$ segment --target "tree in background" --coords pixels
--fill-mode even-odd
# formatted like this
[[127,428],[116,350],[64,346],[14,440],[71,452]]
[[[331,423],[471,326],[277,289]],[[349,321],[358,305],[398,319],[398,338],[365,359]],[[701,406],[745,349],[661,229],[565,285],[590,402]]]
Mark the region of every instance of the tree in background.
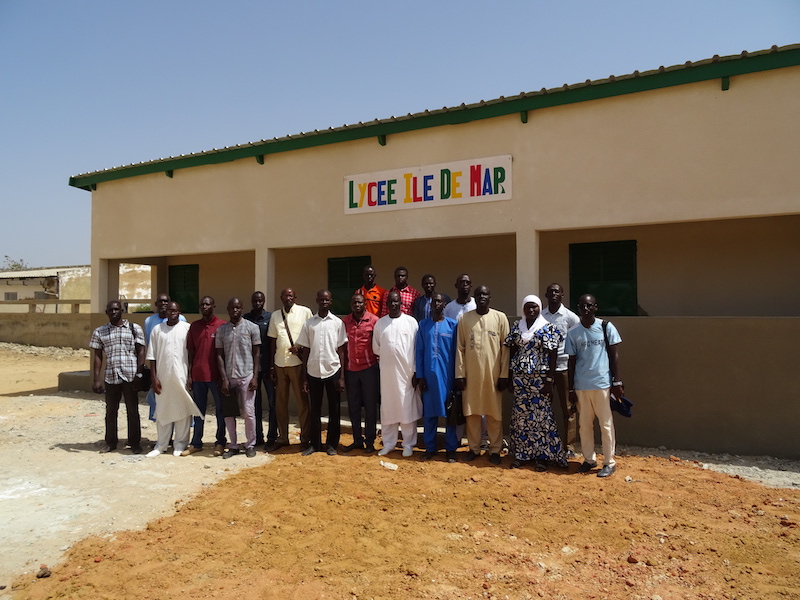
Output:
[[17,260],[5,255],[1,270],[4,271],[21,271],[29,268],[28,264],[22,259]]

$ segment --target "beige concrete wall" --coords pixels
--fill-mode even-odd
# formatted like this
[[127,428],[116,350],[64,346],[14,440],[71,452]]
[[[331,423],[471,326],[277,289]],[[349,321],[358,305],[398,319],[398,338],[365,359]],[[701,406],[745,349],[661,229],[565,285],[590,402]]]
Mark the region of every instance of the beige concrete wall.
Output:
[[[59,272],[59,299],[80,299],[85,300],[91,298],[91,267],[80,268],[65,270]],[[81,305],[80,312],[85,313],[89,313],[91,309],[90,305]]]
[[[236,296],[241,298],[246,307],[249,307],[249,300],[254,288],[254,282],[255,260],[253,252],[229,252],[217,254],[204,254],[172,256],[167,261],[167,265],[180,265],[199,264],[199,293],[201,298],[205,295],[211,295],[215,299],[217,306],[217,314],[227,320],[226,305],[229,298]],[[199,314],[199,306],[181,308],[185,314]]]
[[[224,314],[225,303],[230,295],[245,294],[248,300],[254,284],[254,252],[231,252],[216,254],[198,254],[171,256],[165,259],[156,259],[149,257],[136,257],[143,265],[121,265],[119,269],[119,291],[129,298],[137,298],[148,301],[162,291],[167,292],[168,270],[170,265],[181,265],[198,264],[200,275],[200,296],[207,295],[213,296]],[[198,314],[198,306],[182,307],[185,314]],[[105,304],[95,306],[95,299],[93,298],[93,313],[104,310]],[[151,286],[151,278],[157,281],[162,281]],[[134,303],[130,308],[138,307],[140,303]],[[152,275],[148,261],[152,261]],[[148,311],[153,309],[148,305]]]
[[569,290],[569,244],[632,239],[637,240],[637,260],[639,305],[651,316],[800,316],[800,280],[796,275],[800,261],[800,215],[778,217],[742,219],[662,225],[549,232],[541,232],[541,274],[539,290],[543,291],[550,282],[558,281],[564,286],[573,309],[582,290]]
[[[516,234],[518,242],[534,239],[536,230],[572,229],[798,213],[800,174],[792,159],[800,134],[795,98],[800,94],[800,66],[733,77],[730,90],[722,92],[717,80],[533,111],[526,125],[515,115],[388,136],[386,147],[367,139],[266,156],[263,166],[251,159],[175,171],[173,178],[155,174],[102,183],[92,195],[93,265],[101,259],[152,255],[154,247],[163,255],[336,245],[356,238],[364,243],[491,235]],[[512,154],[514,198],[509,201],[388,212],[371,215],[345,215],[342,206],[344,175],[496,155]],[[121,230],[108,225],[114,219],[130,221],[155,206],[170,214],[181,214],[181,236],[169,220],[151,223],[146,232],[137,229]],[[517,295],[539,283],[535,268],[517,271]],[[215,209],[228,218],[217,218],[207,236],[195,233],[208,230],[208,212]],[[534,244],[520,248],[537,265]]]
[[37,346],[48,346],[82,348],[88,348],[88,344],[91,334],[92,315],[88,314],[0,314],[0,341]]
[[279,293],[285,287],[292,287],[300,296],[300,302],[316,310],[315,300],[316,290],[328,287],[327,258],[370,255],[377,272],[377,283],[388,290],[394,285],[393,273],[396,266],[405,266],[409,271],[409,283],[421,291],[421,277],[429,272],[437,278],[437,290],[455,298],[454,281],[461,272],[468,272],[475,286],[482,284],[488,285],[492,291],[494,308],[516,315],[515,284],[515,248],[513,236],[490,236],[448,240],[440,239],[412,242],[337,246],[320,248],[295,248],[276,251],[276,292],[267,303],[270,310],[280,306]]
[[800,421],[800,374],[794,349],[800,334],[800,318],[663,318],[621,317],[613,319],[624,340],[620,348],[622,375],[627,394],[635,403],[633,419],[615,418],[619,443],[752,455],[770,455],[800,459],[797,426]]

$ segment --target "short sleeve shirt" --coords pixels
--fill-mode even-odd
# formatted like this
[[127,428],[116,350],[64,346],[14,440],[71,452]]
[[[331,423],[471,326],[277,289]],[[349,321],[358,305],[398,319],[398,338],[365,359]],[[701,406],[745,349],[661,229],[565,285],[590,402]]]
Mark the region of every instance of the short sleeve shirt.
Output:
[[[274,366],[279,367],[294,367],[302,364],[300,358],[289,352],[292,342],[296,342],[304,324],[313,315],[308,307],[294,304],[287,314],[282,310],[274,311],[270,319],[268,330],[268,337],[276,340],[275,347]],[[287,324],[291,335],[291,341],[287,332]]]
[[243,318],[234,326],[231,322],[227,322],[218,328],[215,340],[215,348],[224,350],[225,358],[225,370],[227,378],[243,378],[253,374],[254,366],[252,353],[254,346],[261,345],[260,331],[257,325]]
[[372,341],[374,328],[379,318],[370,312],[365,311],[363,318],[359,322],[351,313],[342,318],[347,336],[347,358],[346,371],[362,371],[376,364],[378,360],[372,349]]
[[458,321],[463,315],[465,313],[476,309],[476,304],[474,298],[470,297],[466,304],[460,304],[456,299],[446,305],[443,312],[445,317],[448,317]]
[[225,322],[214,314],[212,320],[208,323],[203,318],[191,323],[187,340],[187,347],[193,354],[193,359],[191,367],[191,376],[194,381],[203,382],[218,381],[219,377],[215,341],[217,331]]
[[144,332],[138,324],[132,324],[133,330],[127,320],[122,320],[121,325],[117,326],[108,323],[94,330],[90,340],[89,347],[96,350],[102,350],[106,356],[106,366],[104,376],[105,383],[114,385],[133,381],[138,369],[138,361],[136,349],[136,345],[145,346]]
[[[606,389],[611,387],[610,367],[602,327],[603,320],[596,318],[591,327],[587,328],[580,323],[568,331],[565,346],[565,350],[568,355],[576,357],[576,363],[574,381],[574,390],[589,390]],[[613,324],[609,322],[607,328],[609,345],[619,344],[622,340]]]
[[315,315],[305,323],[295,343],[309,349],[309,354],[307,364],[307,371],[309,375],[321,379],[332,377],[340,370],[341,364],[337,349],[347,343],[347,337],[343,321],[330,312],[324,317]]

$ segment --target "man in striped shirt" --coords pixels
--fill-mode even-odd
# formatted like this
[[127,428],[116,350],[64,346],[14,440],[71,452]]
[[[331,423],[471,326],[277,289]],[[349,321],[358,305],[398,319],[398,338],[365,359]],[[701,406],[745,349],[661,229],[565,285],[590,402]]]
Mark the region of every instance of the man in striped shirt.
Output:
[[[109,319],[109,323],[95,329],[90,340],[89,347],[94,350],[93,363],[93,381],[92,388],[95,393],[105,393],[106,399],[105,422],[106,426],[105,443],[99,452],[104,453],[116,450],[118,442],[118,430],[117,417],[120,401],[124,398],[127,414],[128,442],[134,455],[142,453],[140,419],[138,408],[138,389],[135,385],[136,378],[141,378],[145,356],[144,352],[145,342],[142,328],[137,324],[131,324],[122,317],[122,305],[118,299],[108,302],[105,312]],[[105,374],[101,377],[101,370],[104,352],[106,360]]]
[[413,316],[413,307],[415,300],[421,296],[420,292],[408,284],[408,270],[402,266],[398,266],[394,272],[395,284],[385,295],[380,316],[380,318],[389,314],[388,299],[389,292],[396,291],[400,296],[401,305],[400,309],[402,313]]

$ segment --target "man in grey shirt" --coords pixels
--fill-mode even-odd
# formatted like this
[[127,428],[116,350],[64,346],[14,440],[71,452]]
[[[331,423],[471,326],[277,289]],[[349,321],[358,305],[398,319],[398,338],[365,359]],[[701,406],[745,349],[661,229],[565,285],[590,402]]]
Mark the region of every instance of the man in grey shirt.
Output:
[[[236,388],[240,414],[244,417],[246,440],[245,447],[247,457],[256,457],[255,447],[256,437],[255,393],[259,378],[261,342],[260,330],[257,325],[243,318],[243,304],[238,298],[231,298],[227,305],[230,321],[222,325],[217,331],[215,345],[220,376],[220,390],[224,396],[229,396],[232,388]],[[226,416],[225,421],[229,439],[228,449],[223,453],[223,458],[227,459],[240,452],[237,441],[236,418]]]

